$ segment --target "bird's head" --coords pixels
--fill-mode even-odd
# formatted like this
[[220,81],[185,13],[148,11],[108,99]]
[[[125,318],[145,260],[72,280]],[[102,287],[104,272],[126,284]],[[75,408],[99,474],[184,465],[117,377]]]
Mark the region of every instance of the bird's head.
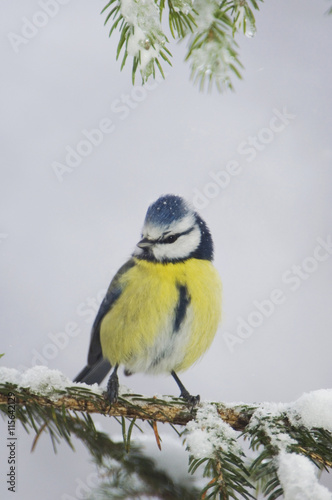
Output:
[[134,254],[135,257],[151,261],[166,262],[177,262],[185,260],[189,258],[195,258],[207,260],[212,260],[213,256],[213,244],[210,232],[206,224],[184,199],[175,195],[163,195],[155,202],[150,205],[147,211],[142,231],[142,238],[137,245]]

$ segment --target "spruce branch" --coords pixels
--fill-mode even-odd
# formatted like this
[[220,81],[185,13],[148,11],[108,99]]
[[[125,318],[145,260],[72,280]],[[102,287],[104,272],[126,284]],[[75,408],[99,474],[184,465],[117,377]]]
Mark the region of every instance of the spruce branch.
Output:
[[[227,405],[220,403],[203,403],[192,409],[180,399],[171,397],[151,398],[136,394],[122,394],[117,403],[110,405],[102,392],[81,384],[74,385],[59,372],[49,370],[44,367],[36,367],[21,374],[15,370],[0,369],[0,411],[7,421],[19,420],[27,432],[34,431],[33,450],[42,434],[49,433],[55,452],[59,442],[64,440],[74,449],[72,440],[73,436],[82,442],[103,472],[105,479],[97,498],[127,498],[143,496],[153,496],[163,499],[189,499],[206,498],[227,500],[234,498],[248,500],[252,499],[254,488],[259,486],[265,498],[275,500],[283,494],[284,479],[280,471],[294,462],[301,472],[302,466],[328,470],[332,467],[332,391],[316,391],[304,396],[292,404]],[[203,475],[207,477],[207,483],[200,495],[195,489],[174,483],[165,471],[160,471],[147,456],[142,453],[131,437],[140,420],[147,421],[150,425],[158,447],[162,447],[156,422],[168,423],[173,426],[181,426],[180,434],[189,453],[189,472],[194,473],[199,469],[203,469]],[[121,423],[123,443],[114,442],[107,434],[96,430],[92,417],[93,412],[115,418]],[[255,458],[249,460],[241,444],[242,438],[247,440]],[[316,401],[320,412],[314,412]],[[315,482],[314,488],[324,488]],[[318,481],[313,472],[313,481]]]
[[[120,396],[118,402],[110,405],[106,397],[83,387],[67,387],[65,391],[54,391],[51,397],[32,392],[28,389],[20,388],[14,384],[2,384],[0,386],[0,411],[5,412],[9,393],[15,394],[15,405],[22,416],[32,408],[61,411],[66,413],[70,411],[91,414],[96,413],[111,417],[123,417],[142,420],[153,421],[175,425],[185,425],[195,417],[196,410],[188,406],[181,398],[169,397],[162,399],[132,394],[124,394]],[[218,404],[217,409],[219,416],[235,430],[243,430],[249,422],[251,413],[246,409],[229,408],[222,404]]]

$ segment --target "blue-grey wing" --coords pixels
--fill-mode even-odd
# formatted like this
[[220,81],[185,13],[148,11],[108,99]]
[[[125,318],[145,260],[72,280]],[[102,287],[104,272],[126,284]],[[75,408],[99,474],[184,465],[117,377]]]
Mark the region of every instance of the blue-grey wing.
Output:
[[120,283],[120,277],[136,264],[133,258],[131,259],[123,265],[116,274],[111,282],[105,297],[102,302],[92,327],[90,344],[88,356],[88,365],[93,365],[103,358],[100,337],[100,329],[101,323],[106,314],[110,311],[122,293],[122,287]]

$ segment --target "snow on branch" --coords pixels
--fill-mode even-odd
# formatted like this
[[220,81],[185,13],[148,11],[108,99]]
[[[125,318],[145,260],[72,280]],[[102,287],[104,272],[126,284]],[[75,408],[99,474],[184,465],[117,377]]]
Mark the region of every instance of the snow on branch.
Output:
[[[185,425],[194,418],[195,413],[182,399],[167,396],[162,399],[155,397],[150,397],[124,392],[120,393],[119,401],[115,404],[110,405],[101,388],[96,384],[90,386],[86,384],[72,382],[57,370],[50,370],[42,366],[37,366],[20,375],[17,370],[4,368],[0,369],[0,406],[6,404],[8,392],[15,394],[15,404],[23,407],[31,404],[60,409],[70,410],[78,412],[97,413],[114,417],[120,417],[135,418],[143,420],[154,420],[163,423],[167,422],[176,425]],[[220,404],[218,408],[218,415],[236,430],[243,430],[248,423],[250,415],[235,408],[228,408]]]
[[[49,432],[54,448],[60,440],[65,440],[72,447],[72,435],[81,440],[97,463],[105,467],[105,459],[116,460],[120,470],[132,471],[131,460],[143,464],[136,446],[131,444],[131,437],[138,420],[145,420],[150,424],[159,447],[161,446],[156,422],[168,423],[173,426],[182,426],[180,434],[189,453],[189,472],[194,473],[197,469],[204,468],[204,475],[211,478],[201,494],[214,498],[236,498],[251,499],[257,484],[267,499],[274,500],[283,494],[286,500],[300,499],[332,500],[332,494],[318,482],[317,472],[322,469],[327,470],[332,467],[332,389],[320,390],[305,394],[293,403],[264,403],[256,405],[204,402],[192,409],[179,398],[165,397],[150,397],[122,392],[117,403],[110,405],[98,385],[75,384],[58,371],[36,366],[22,374],[16,370],[4,368],[0,369],[0,411],[8,421],[8,430],[19,420],[26,430],[33,429],[36,434],[33,447],[43,432]],[[114,443],[109,436],[96,430],[91,413],[97,413],[120,419],[124,444]],[[148,472],[141,470],[140,485],[150,476],[151,465],[147,464]],[[182,489],[178,494],[173,492],[173,498],[191,498],[189,492]],[[248,443],[253,457],[248,458],[247,446],[243,447],[243,437]],[[129,485],[128,481],[123,480],[123,489]],[[166,489],[170,479],[164,478]],[[192,498],[197,498],[197,493]]]
[[236,49],[237,45],[234,39],[236,33],[241,32],[248,37],[253,37],[256,32],[254,10],[260,9],[258,4],[264,0],[225,0],[221,1],[213,0],[110,0],[101,12],[106,13],[105,24],[111,25],[109,37],[118,30],[120,36],[118,44],[116,58],[123,54],[121,70],[126,63],[128,56],[133,57],[132,78],[134,84],[136,72],[140,72],[143,84],[151,76],[155,77],[156,67],[164,78],[162,63],[166,62],[171,65],[170,59],[172,55],[169,49],[169,40],[164,31],[163,14],[167,10],[169,31],[172,38],[179,40],[188,39],[188,50],[185,60],[189,61],[191,68],[191,78],[202,90],[207,82],[209,90],[214,82],[220,92],[227,88],[233,88],[232,81],[232,74],[241,78],[240,71],[241,66]]

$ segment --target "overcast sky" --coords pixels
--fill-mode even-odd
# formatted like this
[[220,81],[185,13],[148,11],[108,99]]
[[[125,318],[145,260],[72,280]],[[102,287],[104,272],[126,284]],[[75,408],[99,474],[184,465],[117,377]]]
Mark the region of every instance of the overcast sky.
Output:
[[[149,203],[165,193],[181,194],[195,204],[209,225],[215,242],[215,263],[223,280],[223,321],[213,345],[202,361],[181,376],[189,391],[209,400],[254,402],[295,400],[304,392],[331,387],[332,198],[331,83],[332,17],[324,15],[330,2],[319,0],[267,0],[257,16],[257,35],[252,39],[238,36],[240,58],[245,67],[242,81],[234,81],[235,92],[203,94],[189,81],[189,66],[183,62],[186,44],[173,45],[173,68],[166,67],[166,81],[152,82],[145,88],[131,86],[130,64],[122,73],[115,57],[117,34],[110,41],[99,12],[106,2],[63,1],[55,15],[46,19],[45,26],[34,29],[25,27],[34,19],[40,22],[41,0],[1,2],[1,121],[0,246],[1,298],[2,366],[24,369],[38,363],[60,370],[72,379],[86,362],[91,322],[112,276],[134,250]],[[18,454],[18,491],[14,500],[35,498],[66,499],[65,494],[75,497],[77,481],[85,483],[94,470],[80,444],[76,455],[64,444],[55,457],[48,436],[42,436],[35,452],[30,454],[32,438],[19,429]],[[173,378],[138,375],[126,380],[122,374],[120,381],[137,391],[148,394],[179,394]],[[6,425],[2,423],[0,498],[12,498],[5,486],[6,450]],[[22,30],[31,35],[22,43],[14,43],[12,33],[22,36]],[[105,430],[118,428],[100,418]],[[68,167],[59,175],[60,164]]]

